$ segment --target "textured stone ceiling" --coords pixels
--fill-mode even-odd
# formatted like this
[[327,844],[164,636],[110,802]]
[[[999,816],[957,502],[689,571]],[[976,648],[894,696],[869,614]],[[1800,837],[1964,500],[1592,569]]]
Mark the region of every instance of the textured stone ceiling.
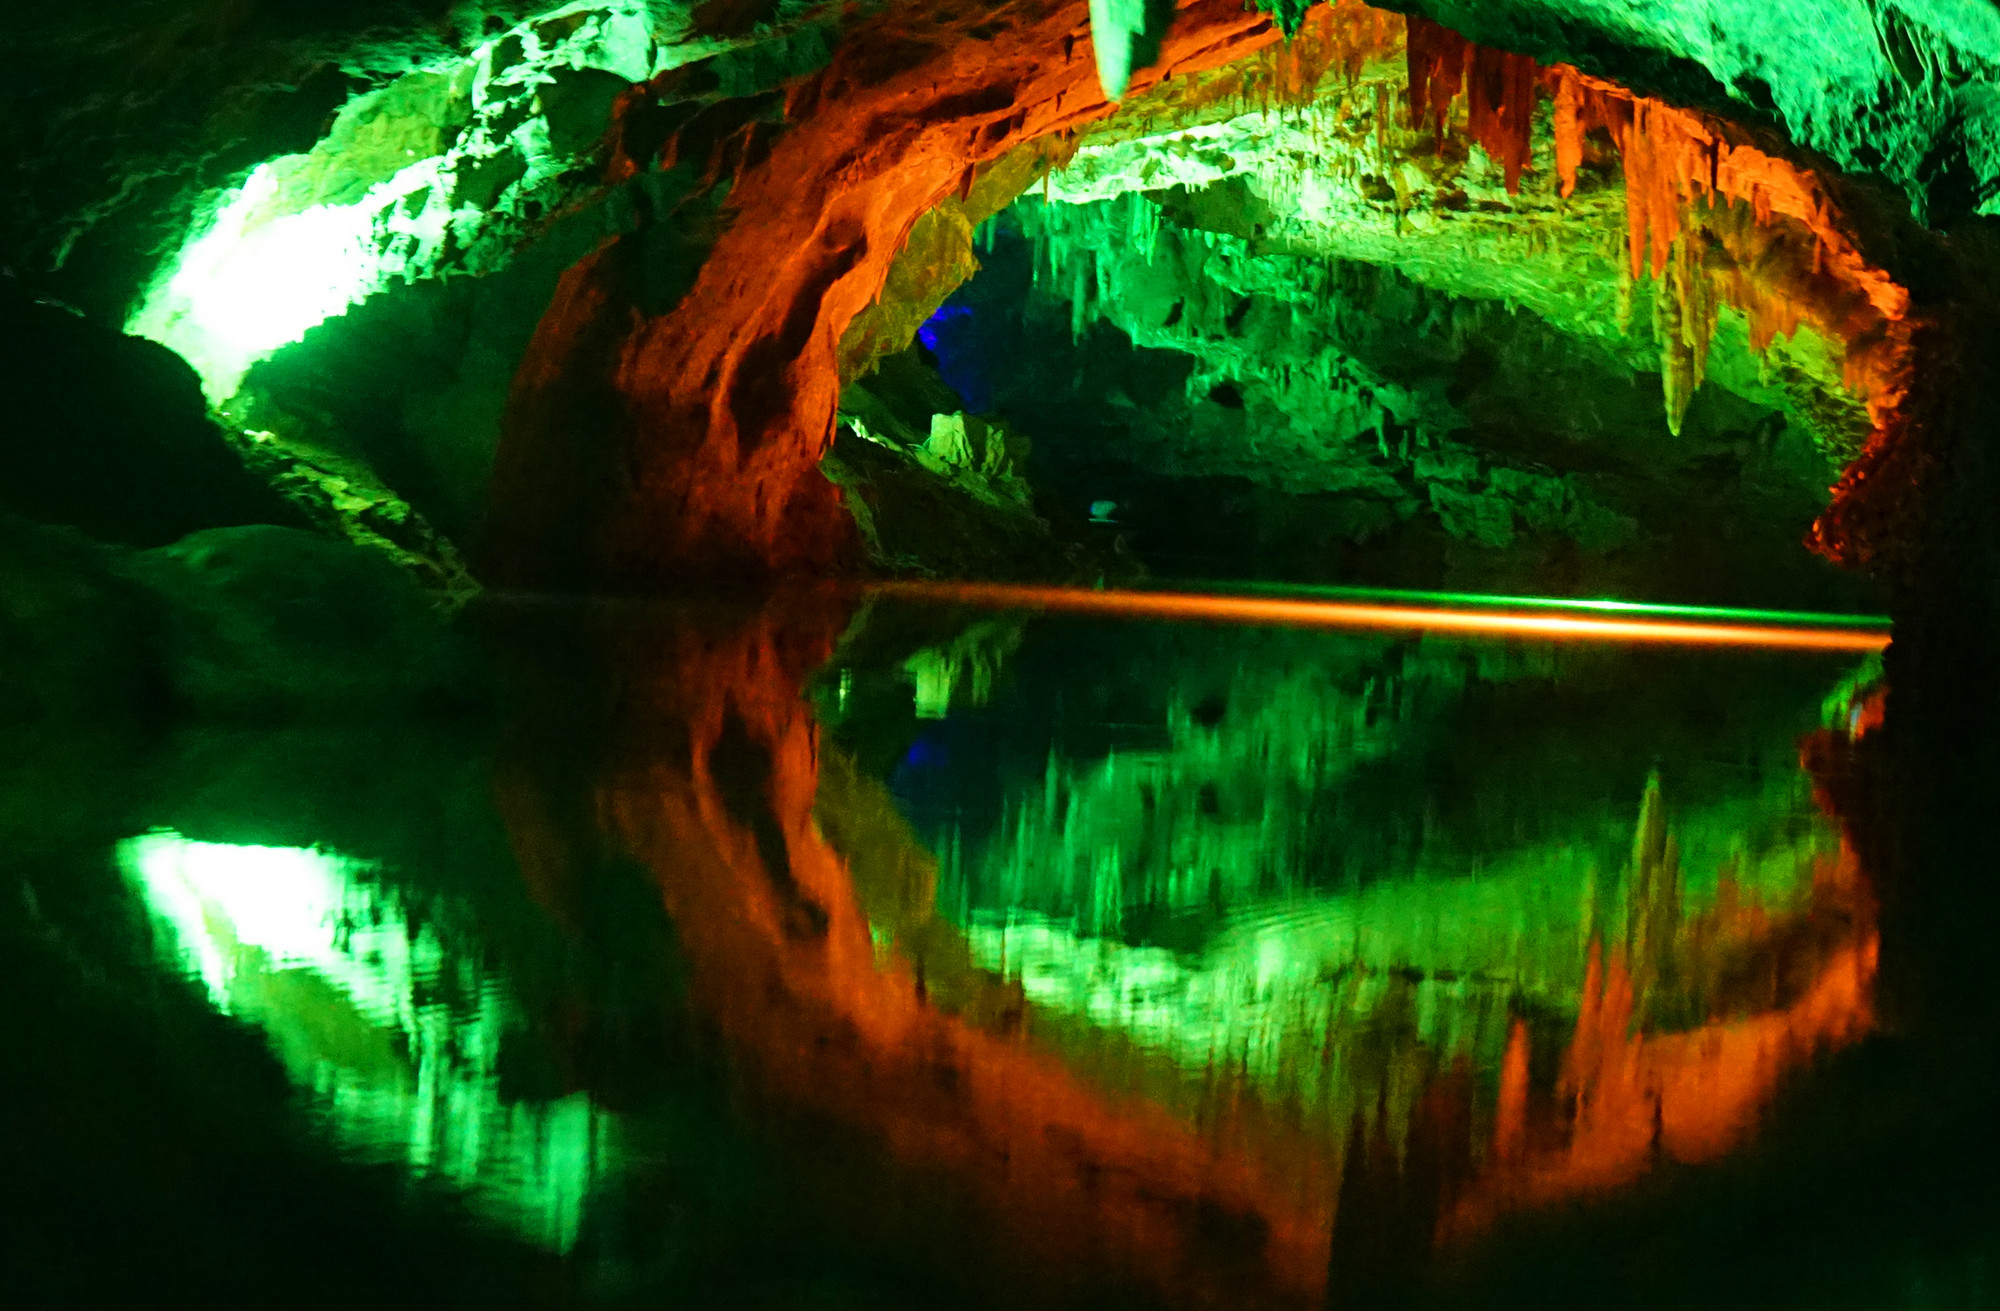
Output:
[[[1393,264],[1427,288],[1514,305],[1665,373],[1672,426],[1701,378],[1810,419],[1825,447],[1880,460],[1901,394],[1908,298],[1868,255],[1885,234],[1842,217],[1843,183],[1815,175],[1785,138],[1849,170],[1886,179],[1934,223],[1985,209],[2000,173],[1986,134],[2000,19],[1970,0],[1643,5],[1608,0],[1410,5],[1487,45],[1472,47],[1421,16],[1406,59],[1399,16],[1354,5],[1277,7],[1276,23],[1224,6],[1024,1],[980,10],[583,0],[554,8],[385,6],[281,18],[256,7],[43,15],[43,97],[11,122],[32,200],[12,215],[16,272],[181,352],[237,427],[290,444],[375,506],[405,494],[338,404],[318,417],[236,395],[259,363],[320,332],[390,362],[394,345],[365,341],[370,322],[418,332],[465,401],[440,426],[417,418],[409,398],[436,378],[367,386],[455,454],[406,481],[457,525],[477,524],[488,469],[508,522],[541,521],[553,480],[574,503],[506,550],[517,561],[578,553],[586,571],[651,573],[677,558],[814,568],[845,549],[848,531],[815,476],[852,352],[873,358],[915,326],[881,288],[914,285],[893,257],[924,224],[969,242],[969,222],[938,220],[1019,151],[1075,151],[1047,198],[1075,202],[1164,188],[1187,199],[1244,187],[1258,211],[1246,233],[1198,215],[1192,225],[1271,253]],[[571,428],[597,414],[594,448],[616,473],[579,475]],[[1860,530],[1835,526],[1821,546],[1861,560]],[[885,312],[895,329],[857,347],[849,325]],[[471,333],[464,359],[443,359],[438,343]],[[116,75],[132,86],[117,102],[93,90]],[[354,390],[322,370],[319,396]],[[916,287],[932,305],[952,279]]]
[[1764,117],[1782,127],[1797,144],[1821,152],[1846,171],[1880,174],[1908,193],[1920,216],[1946,222],[1970,212],[2000,213],[2000,10],[1982,0],[1508,0],[1420,0],[1395,7],[1421,11],[1478,42],[1603,71],[1639,88],[1736,107],[1745,117]]

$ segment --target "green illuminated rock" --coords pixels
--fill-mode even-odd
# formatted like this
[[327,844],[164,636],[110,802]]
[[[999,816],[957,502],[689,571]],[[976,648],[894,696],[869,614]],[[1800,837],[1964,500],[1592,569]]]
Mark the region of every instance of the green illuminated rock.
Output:
[[1885,176],[1909,195],[1920,217],[1936,222],[2000,210],[2000,14],[1981,0],[1885,0],[1867,5],[1836,0],[1683,0],[1670,4],[1634,5],[1622,0],[1410,0],[1395,7],[1421,10],[1474,40],[1551,61],[1566,60],[1679,98],[1704,100],[1742,116],[1776,120],[1799,144],[1824,153],[1847,171]]
[[[1033,473],[1072,504],[1121,503],[1133,548],[1160,573],[1308,578],[1352,576],[1354,552],[1394,541],[1395,563],[1367,565],[1410,585],[1721,597],[1767,604],[1839,591],[1790,561],[1828,486],[1859,449],[1869,418],[1843,377],[1841,348],[1807,328],[1752,352],[1745,317],[1723,308],[1701,386],[1668,394],[1657,281],[1628,275],[1624,181],[1612,156],[1589,153],[1575,195],[1557,193],[1547,112],[1535,128],[1533,167],[1516,193],[1479,146],[1439,149],[1403,117],[1400,60],[1327,77],[1309,104],[1277,107],[1189,98],[1192,108],[1111,120],[1081,136],[1075,157],[980,233],[987,267],[944,312],[970,316],[946,373],[987,374],[991,408],[1037,440]],[[1032,291],[1017,288],[1016,235],[1031,247]],[[1193,491],[1203,480],[1256,490],[1219,496]],[[1210,534],[1202,522],[1220,511],[1232,522]],[[1696,542],[1686,527],[1697,516],[1712,527]],[[1049,319],[1068,318],[1067,351]],[[1414,545],[1433,532],[1450,545]]]
[[1101,86],[1108,97],[1115,100],[1123,95],[1133,72],[1149,67],[1158,59],[1160,44],[1172,19],[1173,6],[1160,0],[1090,0],[1092,43]]

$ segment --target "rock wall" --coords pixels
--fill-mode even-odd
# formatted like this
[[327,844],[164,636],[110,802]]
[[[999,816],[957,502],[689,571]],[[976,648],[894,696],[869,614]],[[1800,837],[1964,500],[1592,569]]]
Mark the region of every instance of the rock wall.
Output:
[[[749,573],[823,568],[852,554],[852,530],[816,464],[832,437],[839,386],[837,347],[849,324],[878,293],[897,252],[921,215],[1020,143],[1102,117],[1111,111],[1074,36],[1082,27],[1081,7],[1032,6],[999,22],[892,14],[863,25],[844,42],[828,69],[789,90],[784,131],[747,128],[728,158],[738,170],[729,195],[730,220],[686,295],[664,316],[633,315],[635,254],[629,241],[601,250],[569,271],[516,382],[497,468],[495,576],[539,584],[581,571],[602,581],[640,583],[696,571]],[[1184,11],[1153,79],[1221,64],[1278,39],[1268,18],[1201,3]],[[607,484],[558,511],[538,505],[557,468],[568,468],[575,415],[588,411],[611,445]],[[652,168],[657,148],[628,156],[630,169]]]
[[1393,6],[1421,13],[1483,44],[1588,68],[1651,93],[1780,127],[1795,143],[1830,157],[1842,171],[1884,177],[1906,193],[1920,220],[1945,225],[1972,213],[1991,214],[2000,198],[2000,99],[2000,16],[1977,0],[1787,0],[1772,4],[1717,0],[1639,7],[1616,0],[1530,0],[1502,5],[1455,0],[1418,0]]
[[[1272,18],[1198,3],[1179,11],[1152,67],[1131,73],[1114,116],[1089,19],[1142,34],[1127,71],[1141,65],[1158,15],[1043,3],[972,15],[907,5],[869,17],[792,9],[693,12],[621,1],[538,14],[404,12],[370,37],[315,18],[296,30],[253,16],[213,90],[143,69],[192,135],[172,151],[101,105],[81,116],[130,146],[112,176],[129,179],[149,159],[175,181],[98,211],[67,202],[24,220],[44,247],[111,240],[112,214],[184,236],[131,322],[187,353],[234,425],[287,456],[271,465],[323,492],[317,518],[364,540],[385,536],[361,521],[408,524],[410,542],[443,541],[430,572],[458,578],[461,554],[507,584],[651,586],[692,573],[758,575],[844,567],[859,550],[838,495],[813,468],[831,440],[842,372],[897,344],[916,306],[971,269],[941,206],[989,208],[1036,174],[1018,152],[1028,142],[1081,150],[1067,199],[1119,193],[1164,150],[1197,225],[1252,243],[1284,235],[1298,250],[1395,261],[1434,281],[1468,278],[1608,343],[1605,305],[1551,302],[1541,270],[1611,259],[1616,213],[1605,169],[1622,168],[1630,275],[1671,294],[1634,296],[1643,328],[1612,349],[1652,337],[1675,426],[1704,375],[1777,401],[1841,450],[1854,445],[1862,420],[1828,378],[1837,365],[1860,396],[1877,446],[1893,429],[1907,298],[1861,251],[1827,188],[1766,140],[1626,92],[1584,71],[1468,44],[1449,30],[1347,1],[1280,17],[1298,32],[1281,48]],[[341,94],[295,152],[223,167],[227,153],[181,168],[223,127],[225,90],[317,52]],[[895,284],[899,251],[932,228],[942,241],[920,286]],[[1243,183],[1258,201],[1224,221],[1199,215],[1218,182]],[[1820,540],[1826,551],[1859,561],[1870,548],[1836,523]],[[1318,143],[1341,162],[1315,175],[1284,163]],[[91,295],[120,304],[144,279],[103,275]],[[1581,41],[1577,57],[1594,69],[1628,46]],[[846,339],[871,314],[887,325],[872,345]],[[194,22],[171,31],[183,43],[215,37]],[[1408,90],[1380,74],[1401,59]],[[1523,35],[1512,49],[1561,55]]]

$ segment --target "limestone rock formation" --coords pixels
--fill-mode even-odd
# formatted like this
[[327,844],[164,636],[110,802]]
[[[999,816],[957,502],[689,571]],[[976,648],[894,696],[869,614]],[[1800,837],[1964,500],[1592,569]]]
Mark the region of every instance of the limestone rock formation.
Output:
[[154,342],[121,335],[62,306],[35,302],[16,283],[0,281],[0,390],[6,397],[6,420],[0,427],[0,507],[35,521],[79,528],[105,541],[144,547],[164,545],[199,529],[258,523],[302,525],[300,513],[237,459],[223,428],[210,421],[195,375],[172,352]]
[[[652,587],[693,572],[745,577],[846,568],[866,554],[840,495],[814,467],[836,438],[839,394],[977,267],[970,232],[1025,188],[1078,217],[1039,227],[1080,321],[1104,316],[1140,343],[1200,346],[1195,391],[1286,407],[1339,446],[1377,449],[1364,509],[1340,508],[1338,536],[1367,538],[1383,510],[1487,551],[1550,530],[1589,553],[1633,536],[1647,515],[1544,451],[1480,451],[1474,479],[1447,434],[1477,413],[1381,366],[1332,320],[1315,269],[1329,261],[1389,268],[1426,291],[1534,315],[1593,361],[1568,392],[1602,386],[1601,363],[1658,375],[1669,435],[1694,428],[1683,486],[1733,462],[1768,466],[1769,428],[1712,415],[1714,390],[1782,417],[1850,474],[1814,541],[1854,564],[1878,557],[1895,512],[1871,507],[1920,475],[1893,456],[1915,318],[1892,262],[1932,289],[1955,256],[1921,227],[1988,204],[1989,24],[1963,0],[1860,10],[1795,0],[1769,15],[1715,2],[1644,16],[1589,0],[1375,10],[1353,1],[1255,10],[1039,1],[994,12],[609,3],[425,6],[384,3],[354,12],[148,14],[100,51],[124,11],[36,17],[45,101],[12,119],[35,197],[11,216],[19,274],[184,353],[260,473],[280,480],[314,523],[397,554],[434,585],[465,591],[476,572],[516,585]],[[1238,449],[1211,468],[1264,487],[1313,461]],[[1152,304],[1139,267],[1159,255],[1209,291]],[[69,94],[124,57],[133,91],[118,102]],[[1879,183],[1820,176],[1804,145],[1915,198],[1903,217]],[[1097,249],[1123,224],[1119,258],[1078,264],[1064,231]],[[1494,313],[1459,321],[1450,331],[1507,336]],[[1778,31],[1811,30],[1829,73]],[[91,166],[60,176],[55,160],[94,149]]]
[[9,580],[5,613],[6,729],[81,732],[94,725],[154,726],[179,713],[252,720],[278,715],[307,719],[363,717],[388,710],[443,714],[477,704],[483,690],[480,663],[416,580],[381,554],[298,528],[271,526],[208,529],[146,552],[106,546],[70,529],[45,527],[4,515],[0,562]]

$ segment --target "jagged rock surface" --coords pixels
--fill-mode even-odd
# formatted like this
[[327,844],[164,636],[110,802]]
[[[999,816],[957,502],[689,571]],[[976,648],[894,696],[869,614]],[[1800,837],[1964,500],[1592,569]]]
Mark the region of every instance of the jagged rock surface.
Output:
[[1775,121],[1799,144],[1826,154],[1849,172],[1885,176],[1908,194],[1921,218],[1946,224],[1969,213],[2000,213],[2000,14],[1981,0],[1776,0],[1679,0],[1671,4],[1634,5],[1624,0],[1405,0],[1395,6],[1421,12],[1481,43],[1586,67],[1639,88]]
[[[1391,261],[1436,290],[1517,302],[1616,355],[1657,357],[1671,426],[1678,427],[1702,376],[1754,403],[1780,409],[1846,454],[1894,391],[1870,374],[1866,422],[1831,379],[1837,353],[1790,307],[1774,316],[1695,289],[1693,238],[1673,246],[1672,298],[1580,271],[1616,261],[1616,197],[1580,142],[1572,73],[1556,95],[1556,174],[1544,168],[1532,61],[1489,50],[1506,106],[1473,104],[1463,142],[1430,45],[1409,51],[1413,124],[1400,105],[1401,21],[1351,3],[1316,10],[1282,51],[1267,19],[1199,5],[1180,13],[1149,70],[1144,45],[1074,42],[1090,5],[1041,5],[989,28],[979,13],[851,15],[617,1],[540,12],[370,10],[380,29],[361,35],[322,15],[289,26],[253,19],[210,90],[145,69],[140,92],[204,128],[170,150],[142,132],[112,172],[127,179],[150,157],[155,179],[105,210],[186,238],[133,322],[190,355],[215,399],[291,469],[317,468],[442,550],[413,552],[429,574],[457,580],[465,552],[518,582],[649,577],[690,567],[752,573],[825,567],[852,554],[837,502],[809,467],[833,433],[838,375],[895,346],[913,307],[966,270],[963,225],[937,217],[974,199],[1023,142],[1086,140],[1059,198],[1076,201],[1171,187],[1160,212],[1227,245],[1224,296],[1291,302],[1300,271],[1277,256]],[[313,56],[334,108],[252,167],[212,148],[237,82]],[[1550,491],[1538,470],[1514,467],[1516,517],[1559,517],[1571,539],[1608,539],[1573,488]],[[1402,490],[1462,538],[1496,545],[1510,530],[1450,480]],[[1655,279],[1685,196],[1652,188],[1626,197],[1634,253],[1652,212]],[[932,284],[875,298],[907,236],[937,236]],[[1644,20],[1576,55],[1588,68],[1669,38]],[[68,202],[23,220],[49,248],[99,213]],[[1425,432],[1459,417],[1402,399],[1373,418]],[[360,540],[388,539],[327,495],[315,516]],[[1523,3],[1512,47],[1557,55]],[[1153,11],[1097,8],[1105,25],[1151,34]],[[1091,73],[1130,93],[1114,128],[1088,131],[1111,112]],[[847,341],[874,301],[891,322],[880,340]],[[119,134],[122,111],[98,105],[72,123]],[[1151,250],[1158,228],[1135,201],[1130,235]],[[1625,169],[1660,169],[1635,127]],[[1978,73],[1917,60],[1948,83],[1978,84]],[[1295,344],[1304,370],[1330,373],[1327,354]],[[1414,150],[1430,115],[1438,120],[1439,150]],[[1229,383],[1227,361],[1208,361],[1202,382]],[[1404,383],[1378,376],[1362,388],[1387,397]],[[1366,428],[1367,403],[1332,427]]]

